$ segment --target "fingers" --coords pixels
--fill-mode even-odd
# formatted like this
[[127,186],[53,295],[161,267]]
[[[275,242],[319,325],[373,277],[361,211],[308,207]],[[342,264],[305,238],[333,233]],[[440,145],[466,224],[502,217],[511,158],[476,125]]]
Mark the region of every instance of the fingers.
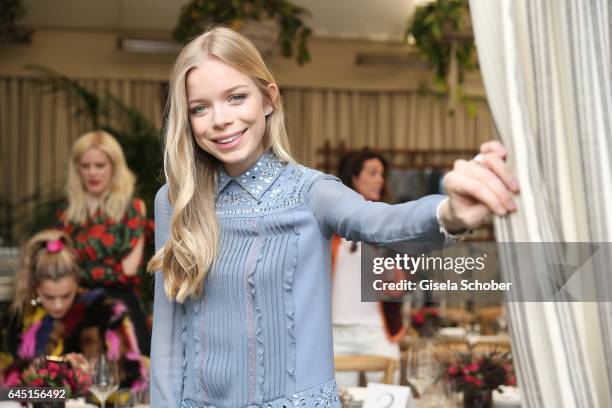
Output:
[[499,141],[484,142],[480,147],[480,152],[472,161],[460,160],[455,161],[452,171],[445,176],[444,183],[450,199],[448,205],[440,207],[440,216],[445,225],[458,230],[459,227],[476,228],[483,224],[487,218],[492,214],[503,216],[517,209],[513,193],[518,193],[520,188],[517,180],[508,167],[505,161],[508,153],[505,147]]
[[505,159],[507,155],[507,151],[505,147],[497,140],[488,141],[481,144],[480,149],[480,154],[492,153],[498,155],[501,159]]
[[508,167],[503,159],[497,153],[482,153],[477,156],[478,160],[475,160],[479,165],[488,169],[496,175],[505,185],[509,190],[515,193],[519,193],[520,188],[517,180]]
[[[495,172],[490,170],[490,167],[487,167],[487,161],[495,159],[495,155],[493,158],[483,158],[481,163],[476,163],[468,162],[466,166],[466,173],[478,181],[487,189],[493,193],[497,199],[497,203],[502,206],[507,211],[516,211],[516,206],[512,194],[507,185]],[[506,167],[501,161],[501,166]]]
[[506,215],[509,211],[513,211],[517,208],[514,203],[510,201],[512,197],[504,187],[500,180],[489,171],[473,162],[469,162],[462,160],[455,161],[454,171],[448,174],[445,181],[447,186],[448,192],[451,197],[456,194],[463,197],[470,197],[475,201],[484,204],[492,212],[501,216]]

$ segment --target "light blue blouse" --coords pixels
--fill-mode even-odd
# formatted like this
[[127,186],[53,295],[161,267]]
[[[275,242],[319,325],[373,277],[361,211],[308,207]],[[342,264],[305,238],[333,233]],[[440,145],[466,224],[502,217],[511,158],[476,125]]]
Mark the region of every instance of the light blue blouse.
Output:
[[[232,178],[220,170],[216,208],[220,226],[219,254],[207,276],[202,297],[179,304],[166,298],[162,274],[156,272],[151,363],[151,407],[289,407],[340,407],[334,379],[330,290],[330,237],[334,232],[349,240],[385,244],[407,241],[438,242],[445,240],[436,218],[436,208],[444,196],[429,196],[413,202],[393,206],[366,201],[336,178],[296,164],[282,163],[272,152],[267,152],[242,175]],[[156,247],[160,248],[167,240],[172,209],[168,201],[167,186],[162,186],[155,199]]]

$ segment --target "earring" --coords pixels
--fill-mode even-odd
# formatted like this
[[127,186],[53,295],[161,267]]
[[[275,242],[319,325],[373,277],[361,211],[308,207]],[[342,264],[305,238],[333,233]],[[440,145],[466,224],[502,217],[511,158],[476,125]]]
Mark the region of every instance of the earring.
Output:
[[266,111],[265,114],[266,117],[272,114],[273,110],[269,109],[271,110]]
[[36,307],[39,303],[40,305],[41,301],[40,297],[32,298],[30,302],[33,307]]

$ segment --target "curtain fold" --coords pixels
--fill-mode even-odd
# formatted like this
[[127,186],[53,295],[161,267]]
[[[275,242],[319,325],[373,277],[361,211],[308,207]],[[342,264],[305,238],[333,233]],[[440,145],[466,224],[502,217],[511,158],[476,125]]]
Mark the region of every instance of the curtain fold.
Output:
[[[471,0],[470,5],[481,69],[491,111],[500,137],[510,152],[509,163],[517,175],[522,189],[518,202],[519,212],[503,220],[496,219],[496,236],[500,242],[612,242],[612,206],[610,157],[612,145],[610,123],[612,119],[609,11],[610,3],[603,0],[582,1],[568,0],[499,0]],[[507,303],[513,346],[513,351],[524,407],[612,407],[611,385],[612,339],[609,335],[611,308],[609,303]],[[535,269],[532,280],[535,286],[546,281],[544,269]],[[598,277],[594,284],[601,290],[611,291],[610,279]],[[516,276],[519,269],[516,262],[503,264],[503,273]],[[533,254],[532,263],[545,258],[545,254]],[[608,268],[612,261],[608,260],[597,267]]]
[[333,147],[343,141],[347,148],[375,147],[379,148],[424,150],[469,149],[477,150],[480,143],[496,138],[486,100],[475,100],[475,115],[469,115],[465,106],[459,106],[454,115],[450,116],[446,109],[446,100],[434,95],[411,92],[375,92],[305,89],[287,88],[282,91],[286,110],[288,129],[294,153],[299,161],[310,167],[318,167],[322,158],[316,152],[328,140]]

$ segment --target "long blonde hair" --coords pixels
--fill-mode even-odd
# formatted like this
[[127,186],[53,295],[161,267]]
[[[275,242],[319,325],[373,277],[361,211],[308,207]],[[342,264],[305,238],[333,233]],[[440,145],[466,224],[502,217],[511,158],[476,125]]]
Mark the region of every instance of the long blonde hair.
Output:
[[11,309],[12,313],[21,314],[36,294],[36,289],[43,280],[48,279],[56,281],[67,276],[72,277],[78,282],[80,275],[77,256],[73,248],[71,239],[65,232],[49,228],[36,234],[22,247],[18,271],[15,276],[15,297]]
[[98,149],[105,153],[111,163],[113,174],[109,185],[103,195],[102,206],[103,212],[115,221],[119,221],[125,213],[134,192],[135,176],[128,168],[122,148],[115,138],[105,131],[98,130],[86,133],[79,137],[73,145],[68,166],[68,175],[65,190],[68,201],[68,206],[64,222],[66,225],[70,221],[77,223],[82,223],[87,219],[88,209],[86,198],[87,194],[78,170],[81,157],[87,151],[92,148]]
[[220,162],[198,147],[193,136],[189,121],[186,91],[186,77],[190,70],[198,66],[207,58],[215,58],[250,77],[262,94],[264,101],[273,105],[273,113],[268,116],[262,141],[265,149],[271,148],[281,161],[292,162],[285,124],[283,107],[280,95],[274,101],[267,86],[276,82],[254,45],[244,36],[228,28],[216,27],[198,36],[185,46],[177,57],[171,76],[168,104],[166,108],[167,122],[165,131],[164,170],[168,186],[168,198],[173,209],[169,237],[164,246],[158,250],[148,265],[148,271],[153,272],[162,268],[164,275],[164,286],[167,297],[181,303],[189,296],[194,297],[201,296],[204,278],[215,260],[218,250],[219,227],[215,209],[216,184]]

